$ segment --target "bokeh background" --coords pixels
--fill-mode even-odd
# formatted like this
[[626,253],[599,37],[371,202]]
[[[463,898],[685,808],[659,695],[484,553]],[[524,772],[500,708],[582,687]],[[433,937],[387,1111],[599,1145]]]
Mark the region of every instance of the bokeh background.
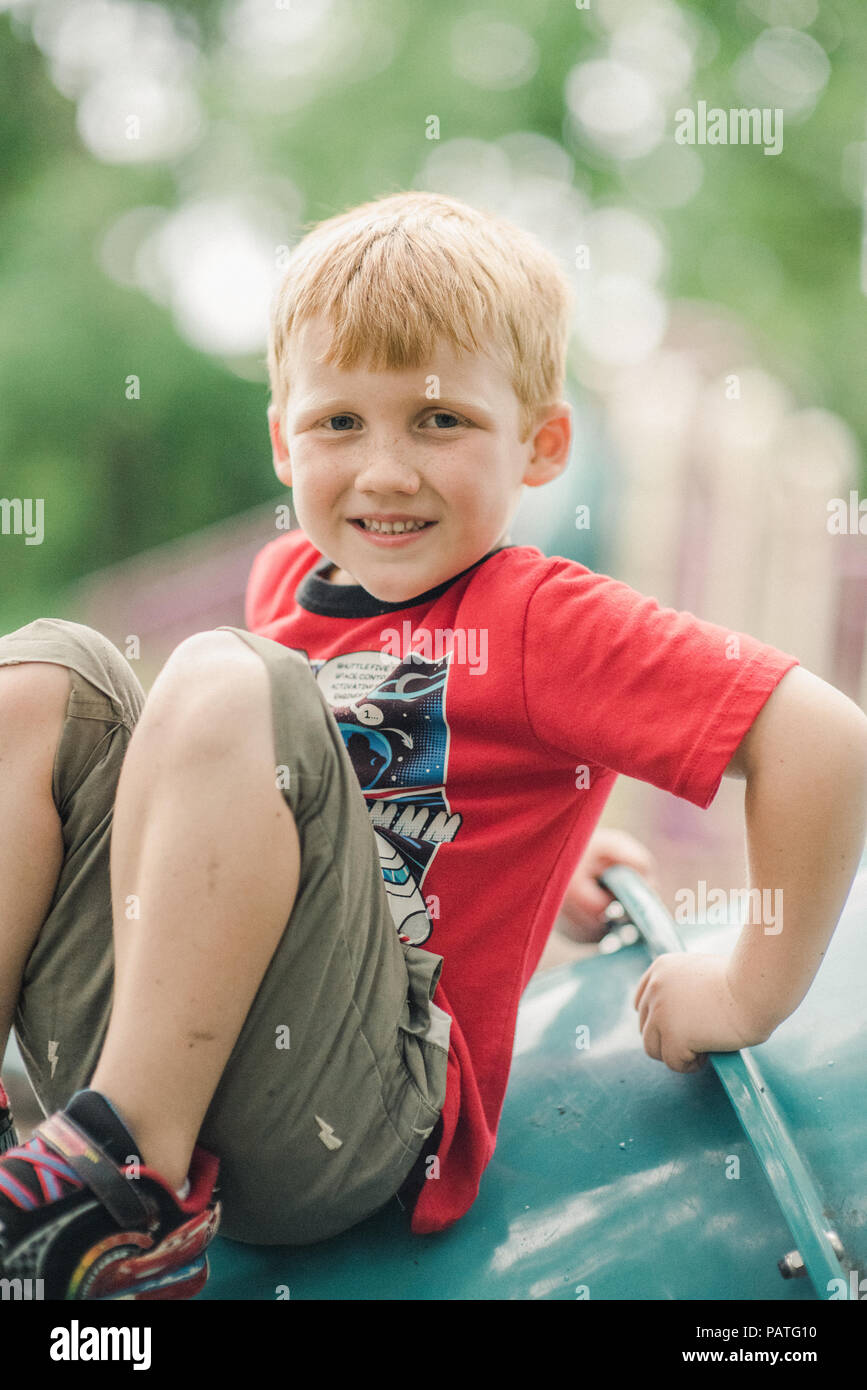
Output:
[[[272,474],[266,424],[265,338],[268,304],[286,252],[313,222],[388,191],[438,189],[501,213],[538,234],[573,278],[577,291],[568,388],[577,426],[570,470],[554,484],[528,492],[512,539],[584,562],[672,605],[780,645],[864,705],[866,701],[867,536],[829,530],[829,503],[865,498],[867,315],[864,215],[867,136],[867,14],[861,0],[497,0],[496,5],[408,0],[0,0],[0,497],[44,500],[45,540],[0,534],[0,631],[44,615],[93,623],[130,655],[146,688],[177,641],[203,627],[243,621],[243,590],[253,554],[275,535],[275,506],[290,499]],[[666,896],[682,885],[743,883],[742,786],[727,782],[708,813],[622,778],[604,818],[637,834],[656,854]],[[677,143],[677,111],[699,104],[782,111],[784,147]]]

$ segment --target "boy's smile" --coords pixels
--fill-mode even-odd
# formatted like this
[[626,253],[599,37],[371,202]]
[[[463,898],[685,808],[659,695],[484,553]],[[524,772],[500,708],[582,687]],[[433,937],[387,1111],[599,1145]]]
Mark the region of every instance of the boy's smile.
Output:
[[339,567],[331,582],[358,584],[385,603],[407,601],[464,571],[506,538],[524,486],[538,486],[557,476],[567,463],[571,432],[571,409],[565,401],[540,409],[529,440],[519,443],[520,405],[504,368],[487,354],[458,355],[444,339],[423,367],[372,371],[367,366],[342,369],[316,360],[327,350],[332,336],[326,320],[318,318],[301,325],[292,344],[288,373],[291,389],[282,427],[273,405],[268,413],[276,473],[293,491],[293,506],[301,526],[315,547]]

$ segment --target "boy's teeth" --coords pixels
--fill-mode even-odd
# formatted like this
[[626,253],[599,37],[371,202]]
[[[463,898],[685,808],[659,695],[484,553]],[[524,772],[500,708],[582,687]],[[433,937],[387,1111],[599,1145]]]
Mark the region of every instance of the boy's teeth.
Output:
[[411,531],[423,529],[426,523],[422,522],[405,522],[399,521],[391,523],[362,519],[362,524],[365,529],[381,532],[385,534],[399,534],[405,531]]

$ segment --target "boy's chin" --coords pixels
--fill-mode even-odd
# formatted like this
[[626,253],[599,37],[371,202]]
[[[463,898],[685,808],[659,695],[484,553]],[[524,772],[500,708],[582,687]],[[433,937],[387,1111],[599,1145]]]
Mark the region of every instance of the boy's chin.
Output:
[[393,604],[408,602],[435,586],[433,581],[422,580],[411,583],[394,584],[372,583],[369,587],[363,578],[357,581],[371,596],[381,602]]
[[425,568],[411,575],[394,573],[390,575],[359,573],[356,582],[372,596],[381,602],[390,603],[399,603],[408,602],[438,585],[451,576],[443,573],[441,569]]
[[469,558],[445,560],[439,563],[408,567],[409,572],[395,570],[391,573],[374,572],[374,566],[366,574],[359,565],[355,582],[380,602],[401,603],[408,602],[446,583],[481,558],[480,554]]

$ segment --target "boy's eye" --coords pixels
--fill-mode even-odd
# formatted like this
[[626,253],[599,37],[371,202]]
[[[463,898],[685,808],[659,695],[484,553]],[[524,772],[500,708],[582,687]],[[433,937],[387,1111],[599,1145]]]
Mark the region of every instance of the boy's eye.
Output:
[[462,423],[459,417],[450,412],[444,411],[436,411],[427,419],[441,421],[444,419],[449,422],[453,422],[453,425],[459,425]]
[[[350,414],[344,413],[328,417],[324,423],[330,426],[334,424],[334,428],[331,432],[351,432],[355,417]],[[426,417],[426,421],[435,420],[440,423],[445,419],[447,428],[453,428],[462,424],[462,420],[452,412],[446,411],[436,411]],[[434,432],[440,432],[439,428]]]

